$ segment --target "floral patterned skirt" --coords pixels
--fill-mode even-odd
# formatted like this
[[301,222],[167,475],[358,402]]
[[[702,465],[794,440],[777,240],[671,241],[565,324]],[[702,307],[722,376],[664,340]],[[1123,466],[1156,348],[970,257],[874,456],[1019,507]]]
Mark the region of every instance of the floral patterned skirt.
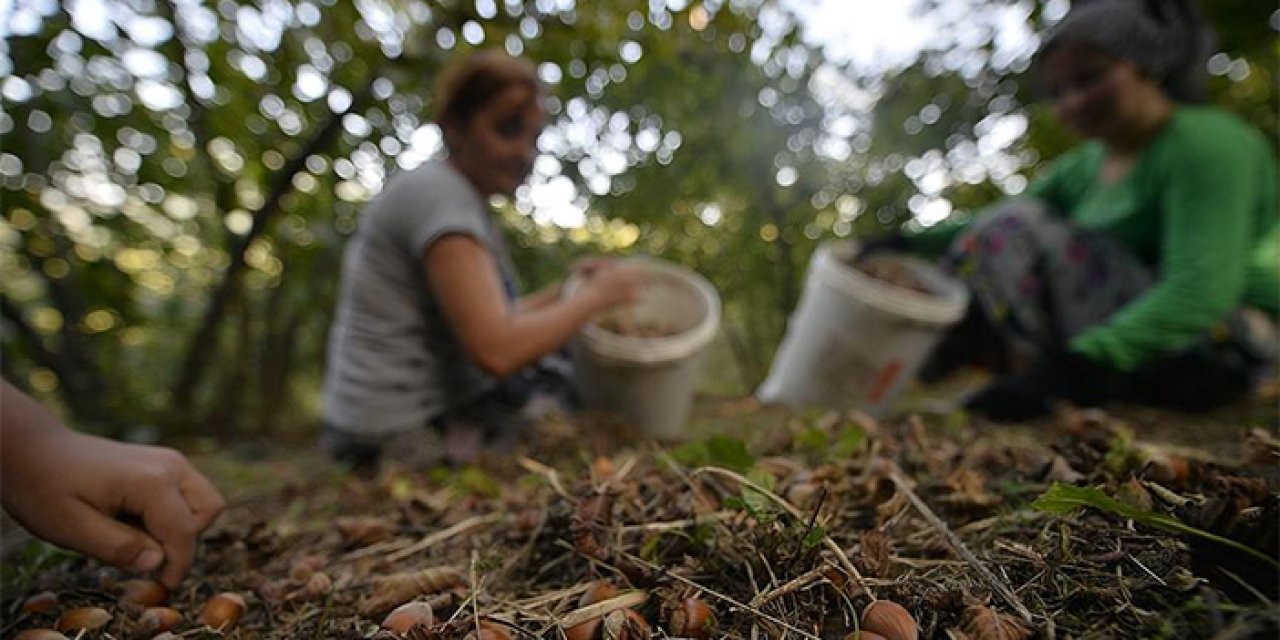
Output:
[[[1147,290],[1155,280],[1154,272],[1121,243],[1103,234],[1078,227],[1052,213],[1039,200],[1013,200],[982,217],[952,243],[941,265],[970,286],[975,303],[1014,361],[1028,362],[1046,350],[1063,348],[1075,335],[1102,322]],[[1117,377],[1116,397],[1157,404],[1190,404],[1189,408],[1213,405],[1249,389],[1268,353],[1253,341],[1241,314],[1234,314],[1184,351],[1160,356],[1136,372]]]

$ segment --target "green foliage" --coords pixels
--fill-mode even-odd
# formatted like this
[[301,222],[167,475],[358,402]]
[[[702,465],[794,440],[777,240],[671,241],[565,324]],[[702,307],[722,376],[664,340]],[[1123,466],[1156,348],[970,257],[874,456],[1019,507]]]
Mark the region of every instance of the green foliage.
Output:
[[755,458],[747,449],[745,442],[739,439],[728,436],[716,435],[705,440],[686,443],[676,448],[672,453],[673,457],[682,464],[689,467],[717,466],[739,472],[745,472],[755,464]]
[[1279,568],[1280,564],[1264,553],[1235,541],[1188,525],[1174,517],[1136,508],[1119,501],[1094,488],[1054,483],[1047,491],[1032,503],[1032,508],[1046,513],[1064,515],[1089,507],[1130,519],[1136,522],[1172,533],[1193,536],[1240,551]]
[[[650,253],[695,268],[717,285],[725,306],[715,389],[746,391],[763,377],[800,291],[805,265],[818,243],[833,238],[866,236],[906,221],[953,211],[967,214],[1022,187],[1041,165],[1076,143],[1026,89],[1026,52],[1002,60],[985,8],[1012,6],[1010,0],[969,0],[962,28],[977,34],[969,40],[942,38],[898,69],[827,63],[781,0],[672,3],[510,1],[484,16],[474,2],[296,0],[171,2],[108,0],[115,19],[93,29],[72,19],[72,3],[22,3],[25,28],[6,37],[11,66],[0,123],[0,247],[4,332],[0,370],[44,400],[59,399],[80,426],[122,435],[149,424],[230,436],[315,425],[344,242],[387,175],[439,151],[438,134],[430,125],[434,81],[449,60],[479,47],[511,47],[558,75],[545,153],[573,185],[586,220],[581,229],[560,229],[523,201],[501,203],[500,215],[528,290],[554,282],[574,258],[594,253]],[[1213,97],[1277,140],[1276,47],[1267,3],[1226,0],[1204,5],[1223,38],[1211,86]],[[225,314],[209,323],[218,291],[226,290]],[[1007,140],[991,133],[999,122],[1024,132]],[[182,399],[183,372],[195,372],[193,396]],[[1043,27],[1039,0],[1025,20]],[[222,283],[242,255],[244,272]],[[213,329],[201,342],[194,338],[205,323]]]
[[802,541],[804,549],[812,549],[822,544],[826,536],[826,530],[819,526],[815,526],[807,532]]
[[33,583],[35,577],[52,568],[63,565],[77,554],[36,539],[30,539],[14,555],[11,561],[0,565],[0,588],[6,588],[11,592],[16,588],[25,587]]
[[797,435],[795,443],[798,449],[804,452],[813,459],[825,462],[837,462],[850,459],[861,449],[866,439],[865,431],[856,424],[843,424],[832,434],[820,427],[809,427]]

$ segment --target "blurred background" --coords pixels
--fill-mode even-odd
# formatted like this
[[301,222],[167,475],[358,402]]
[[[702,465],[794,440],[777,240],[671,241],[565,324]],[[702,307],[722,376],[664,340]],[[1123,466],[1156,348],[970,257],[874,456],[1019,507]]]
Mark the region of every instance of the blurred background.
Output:
[[[533,59],[555,98],[534,174],[513,200],[495,201],[529,290],[558,278],[574,258],[591,253],[650,253],[691,266],[716,284],[726,305],[724,323],[703,392],[718,395],[748,394],[764,376],[799,292],[810,253],[825,238],[863,237],[897,224],[928,226],[1023,190],[1038,168],[1074,143],[1035,100],[1027,74],[1038,33],[1065,14],[1069,2],[1030,0],[439,0],[0,0],[0,271],[4,377],[58,408],[80,428],[141,440],[196,434],[273,436],[313,429],[318,419],[326,333],[333,312],[341,252],[366,203],[395,171],[413,167],[442,152],[440,132],[430,121],[433,83],[444,64],[471,49],[495,47]],[[1239,114],[1277,141],[1278,8],[1260,0],[1214,0],[1203,7],[1218,29],[1220,50],[1209,62],[1213,100]]]

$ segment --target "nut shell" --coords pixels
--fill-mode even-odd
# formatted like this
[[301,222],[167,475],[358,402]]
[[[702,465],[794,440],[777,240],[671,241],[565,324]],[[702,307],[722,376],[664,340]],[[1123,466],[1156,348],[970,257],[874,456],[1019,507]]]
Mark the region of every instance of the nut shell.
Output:
[[76,632],[82,630],[94,631],[104,626],[111,621],[112,615],[104,609],[96,607],[82,607],[67,611],[59,617],[55,625],[56,629],[61,633]]
[[67,636],[55,630],[39,628],[26,630],[15,636],[13,640],[69,640]]
[[710,637],[715,624],[711,608],[703,599],[690,597],[681,601],[680,606],[671,613],[670,620],[670,630],[673,635],[688,638],[702,639]]
[[171,630],[182,622],[182,615],[174,609],[166,607],[152,607],[145,610],[139,618],[139,630],[147,634],[155,634]]
[[44,612],[57,606],[59,600],[57,594],[51,591],[44,591],[35,594],[27,598],[22,604],[21,609],[23,613],[32,614]]
[[166,587],[157,581],[146,579],[132,579],[124,582],[121,586],[122,592],[120,598],[121,604],[145,608],[158,606],[165,603],[168,598],[168,591]]
[[648,640],[651,636],[651,632],[648,624],[644,617],[632,609],[620,609],[609,613],[604,619],[602,637],[606,640]]
[[867,607],[862,616],[861,629],[882,636],[888,640],[919,640],[919,629],[917,623],[908,611],[899,604],[886,600],[875,600]]
[[602,623],[602,618],[594,618],[594,619],[586,621],[567,629],[563,630],[566,640],[591,640],[596,637],[598,631]]
[[464,640],[512,640],[512,637],[505,627],[487,620],[481,620],[479,623],[479,630],[468,634]]
[[243,597],[236,592],[222,592],[212,597],[205,605],[201,612],[199,619],[203,624],[216,629],[224,630],[235,625],[243,614],[247,606]]
[[325,559],[316,555],[302,555],[294,560],[291,564],[288,576],[292,579],[300,582],[308,580],[313,574],[324,568],[325,564]]
[[416,626],[431,626],[434,622],[434,614],[430,605],[420,601],[412,601],[399,606],[384,618],[381,627],[403,635]]
[[618,587],[611,582],[606,580],[599,580],[592,583],[580,598],[579,603],[580,608],[586,606],[612,598],[618,595],[619,591]]

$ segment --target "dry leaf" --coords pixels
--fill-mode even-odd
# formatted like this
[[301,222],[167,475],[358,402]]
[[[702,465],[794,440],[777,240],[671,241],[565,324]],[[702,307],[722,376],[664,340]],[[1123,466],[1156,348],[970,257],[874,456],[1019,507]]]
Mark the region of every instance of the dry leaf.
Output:
[[1151,511],[1153,507],[1154,502],[1150,493],[1136,477],[1130,476],[1128,480],[1120,484],[1117,490],[1115,497],[1120,501],[1132,507],[1145,511]]
[[1086,477],[1074,469],[1066,459],[1060,455],[1055,455],[1052,460],[1045,474],[1044,480],[1047,482],[1059,482],[1073,485],[1078,483]]
[[1026,640],[1033,636],[1034,630],[1020,619],[1013,616],[1001,613],[982,605],[975,605],[965,608],[965,617],[966,621],[963,631],[975,640]]
[[448,567],[438,567],[411,572],[375,577],[371,582],[371,593],[362,603],[360,608],[365,615],[375,614],[400,605],[420,595],[434,594],[466,584],[466,578],[461,571]]
[[386,518],[370,516],[357,516],[355,517],[339,517],[335,519],[335,526],[339,532],[345,544],[352,546],[367,546],[390,538],[395,530],[395,526]]
[[611,515],[614,498],[610,492],[595,492],[579,500],[570,528],[576,550],[585,555],[603,560],[608,557],[608,551],[601,542],[612,521]]
[[890,542],[888,536],[880,529],[870,529],[862,533],[859,538],[859,548],[853,561],[860,572],[869,577],[883,578],[888,576],[890,548]]

